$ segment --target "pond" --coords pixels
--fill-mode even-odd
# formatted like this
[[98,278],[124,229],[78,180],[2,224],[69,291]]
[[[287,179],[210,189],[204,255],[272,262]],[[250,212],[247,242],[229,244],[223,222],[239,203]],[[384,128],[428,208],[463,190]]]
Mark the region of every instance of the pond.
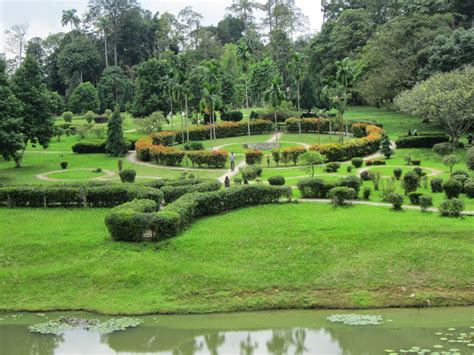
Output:
[[[109,320],[111,316],[100,316],[88,313],[70,313],[66,312],[41,314],[33,313],[0,313],[0,354],[113,354],[117,353],[138,354],[292,354],[401,354],[405,353],[470,354],[474,353],[474,307],[461,308],[368,310],[362,311],[285,311],[199,315],[153,315],[140,317],[144,322],[138,327],[105,335],[79,329],[70,330],[58,335],[44,335],[30,332],[27,327],[63,316]],[[348,313],[382,316],[382,324],[376,325],[354,326],[331,322],[326,318],[331,315]]]

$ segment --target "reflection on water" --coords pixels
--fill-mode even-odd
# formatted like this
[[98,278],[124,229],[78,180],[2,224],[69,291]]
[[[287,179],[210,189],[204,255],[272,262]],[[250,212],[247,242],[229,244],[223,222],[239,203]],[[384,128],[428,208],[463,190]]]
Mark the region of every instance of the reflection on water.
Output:
[[[335,312],[321,311],[295,311],[189,316],[164,316],[144,317],[145,323],[139,327],[107,335],[102,335],[79,329],[66,332],[59,336],[43,335],[29,332],[27,326],[45,320],[30,313],[0,321],[0,355],[32,354],[36,355],[61,354],[114,354],[118,353],[137,354],[145,353],[181,355],[208,354],[216,355],[229,354],[253,355],[258,354],[383,354],[385,349],[400,349],[415,346],[434,350],[433,345],[440,344],[440,336],[434,333],[441,331],[447,331],[448,327],[456,327],[457,331],[474,332],[474,308],[454,308],[441,310],[395,310],[371,311],[372,314],[383,314],[384,318],[394,320],[379,326],[357,327],[331,323],[326,320],[327,315]],[[454,345],[463,353],[471,354],[473,349],[462,343]],[[452,348],[451,344],[445,344],[444,352]],[[59,314],[49,315],[49,319],[54,319]],[[82,314],[80,316],[96,317]]]

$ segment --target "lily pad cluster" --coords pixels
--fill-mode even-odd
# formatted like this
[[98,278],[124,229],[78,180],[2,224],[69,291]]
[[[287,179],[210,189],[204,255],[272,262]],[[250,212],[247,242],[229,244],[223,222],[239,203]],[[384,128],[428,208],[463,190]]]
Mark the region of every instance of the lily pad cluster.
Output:
[[124,330],[130,327],[135,327],[141,324],[143,320],[136,318],[122,317],[124,318],[113,318],[103,322],[96,319],[88,319],[69,317],[60,317],[57,319],[27,327],[30,331],[43,334],[52,334],[57,335],[76,328],[81,328],[93,332],[104,334],[109,334],[117,331]]
[[378,325],[383,323],[383,319],[382,316],[376,315],[372,315],[350,314],[335,314],[326,318],[331,322],[338,322],[342,323],[346,325],[360,326],[373,325]]

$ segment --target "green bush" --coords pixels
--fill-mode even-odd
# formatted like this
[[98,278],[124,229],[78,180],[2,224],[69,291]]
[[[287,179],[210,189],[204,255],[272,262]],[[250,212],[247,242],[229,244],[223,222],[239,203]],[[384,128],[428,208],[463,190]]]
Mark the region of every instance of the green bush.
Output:
[[119,172],[120,179],[122,182],[123,183],[131,183],[135,182],[136,175],[136,171],[132,169],[125,169]]
[[451,178],[443,184],[443,190],[445,194],[448,199],[458,198],[463,189],[461,182]]
[[250,165],[261,164],[262,162],[263,156],[263,152],[259,150],[255,150],[251,149],[245,151],[245,159],[246,163]]
[[416,166],[420,166],[421,164],[421,160],[417,159],[412,159],[411,162],[412,165]]
[[164,201],[168,204],[176,200],[182,196],[188,193],[199,192],[204,192],[217,191],[221,189],[221,183],[216,180],[202,180],[200,183],[175,186],[170,185],[164,186],[161,189],[164,195]]
[[353,171],[353,166],[349,165],[348,165],[346,169],[347,172],[350,173]]
[[72,146],[72,150],[74,153],[81,154],[88,154],[105,153],[105,149],[106,143],[104,140],[89,140],[85,141],[82,141],[77,143]]
[[341,206],[346,204],[346,201],[355,199],[357,195],[356,191],[352,188],[346,187],[340,186],[342,187],[337,187],[333,188],[329,191],[328,195],[331,199],[334,206]]
[[359,193],[360,189],[362,185],[362,181],[359,177],[355,176],[348,176],[339,180],[336,184],[336,186],[347,187],[349,187],[355,190],[357,196]]
[[472,198],[474,198],[474,179],[471,179],[467,181],[464,186],[464,190],[467,197]]
[[282,176],[271,176],[273,177],[269,177],[268,180],[269,184],[273,186],[281,186],[285,185],[285,178]]
[[388,197],[388,201],[392,204],[394,210],[401,210],[402,208],[403,203],[404,199],[403,195],[400,194],[395,192],[391,192]]
[[417,167],[413,169],[413,172],[419,176],[419,178],[420,178],[426,175],[426,174],[422,169],[422,168]]
[[386,161],[382,159],[376,159],[372,160],[367,160],[366,162],[366,166],[379,166],[386,165]]
[[443,192],[443,179],[439,178],[435,178],[430,181],[431,191],[434,193],[438,193]]
[[204,145],[200,142],[189,141],[184,144],[183,147],[185,151],[199,151],[204,150]]
[[419,183],[419,175],[414,172],[408,172],[408,173],[404,175],[403,179],[405,194],[407,194],[411,192],[416,191],[417,188]]
[[339,169],[341,165],[340,163],[336,162],[330,162],[325,165],[325,171],[329,173],[337,172]]
[[472,147],[467,151],[466,156],[466,163],[469,168],[469,169],[474,170],[474,147]]
[[170,237],[175,236],[200,217],[209,216],[244,207],[262,204],[277,203],[283,198],[291,199],[292,189],[288,187],[265,186],[261,184],[257,185],[246,185],[217,191],[188,193],[167,206],[163,211],[153,212],[155,207],[149,202],[135,201],[129,204],[115,208],[106,216],[105,223],[113,239],[134,242],[144,241],[148,237],[152,240],[160,240]]
[[237,176],[236,175],[233,179],[234,183],[237,185],[241,185],[243,181],[243,179],[241,177]]
[[364,161],[363,158],[357,157],[353,158],[352,158],[351,162],[352,164],[355,168],[359,168],[362,167]]
[[71,111],[67,111],[68,112],[64,112],[62,115],[63,120],[68,123],[71,123],[73,118],[73,113]]
[[333,184],[328,183],[322,179],[312,177],[314,178],[306,178],[301,180],[297,183],[297,187],[299,190],[303,198],[327,198],[329,190],[335,187]]
[[254,180],[261,177],[263,170],[260,166],[252,165],[251,166],[247,166],[240,169],[241,174],[243,179],[249,181]]
[[370,181],[371,179],[371,173],[369,171],[365,170],[360,173],[360,178],[364,181]]
[[419,203],[422,211],[424,212],[433,205],[432,197],[427,195],[421,195],[419,199]]
[[93,122],[95,117],[95,113],[92,111],[88,111],[83,115],[83,119],[87,121],[90,125]]
[[397,180],[401,180],[400,179],[402,175],[403,171],[401,168],[396,168],[394,169],[393,170],[393,175]]
[[68,162],[64,161],[60,163],[60,165],[62,169],[66,169],[68,165]]
[[449,137],[445,135],[419,135],[417,136],[404,136],[397,139],[396,144],[397,148],[432,148],[436,144],[449,142]]
[[[192,162],[193,168],[196,164],[200,167],[206,165],[211,168],[223,168],[227,162],[228,158],[228,152],[224,150],[191,150],[186,153],[186,157]],[[166,148],[169,150],[170,148]]]
[[423,194],[419,192],[412,192],[408,194],[408,197],[411,203],[411,204],[415,205],[419,205],[420,203],[420,199]]
[[444,143],[440,143],[433,145],[432,151],[441,156],[443,156],[451,154],[454,152],[454,147],[451,143],[445,142]]
[[363,192],[363,199],[365,200],[369,200],[371,195],[372,190],[371,189],[370,187],[364,187]]
[[439,207],[439,210],[442,216],[453,217],[460,217],[463,210],[464,210],[465,206],[464,202],[462,200],[456,199],[447,199],[442,202]]
[[242,121],[243,117],[243,113],[239,111],[229,111],[225,112],[222,112],[221,115],[221,120],[223,121],[238,122]]

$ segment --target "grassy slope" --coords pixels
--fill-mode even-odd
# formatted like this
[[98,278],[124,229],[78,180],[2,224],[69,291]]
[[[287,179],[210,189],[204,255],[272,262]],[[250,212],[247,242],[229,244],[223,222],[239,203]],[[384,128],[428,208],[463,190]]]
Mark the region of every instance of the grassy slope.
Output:
[[109,313],[198,312],[317,307],[370,307],[426,305],[429,298],[431,305],[472,304],[474,299],[473,283],[474,219],[443,219],[439,215],[409,211],[395,212],[388,209],[363,206],[334,209],[329,205],[299,204],[255,207],[201,220],[179,237],[155,244],[127,244],[110,241],[103,222],[106,210],[22,209],[0,209],[0,309],[11,310],[86,309]]

